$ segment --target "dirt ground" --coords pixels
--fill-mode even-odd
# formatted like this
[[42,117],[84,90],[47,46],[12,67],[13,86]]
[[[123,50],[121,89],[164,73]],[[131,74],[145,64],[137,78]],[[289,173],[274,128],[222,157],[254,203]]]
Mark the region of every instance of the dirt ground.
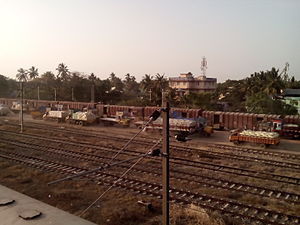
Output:
[[[189,145],[194,146],[216,143],[231,145],[233,146],[233,143],[229,142],[229,138],[230,132],[228,131],[221,131],[215,130],[213,134],[209,137],[202,137],[196,134],[190,136],[191,140],[188,143]],[[286,152],[290,152],[294,154],[300,154],[300,139],[281,138],[279,146],[271,146],[266,150],[275,151]],[[125,132],[127,135],[130,134],[134,135],[139,130],[132,125],[131,127],[127,128],[122,127],[117,125],[108,127],[101,125],[92,125],[87,127],[82,128],[85,129],[110,133],[117,133],[121,134]],[[44,124],[50,123],[52,125],[55,123],[51,122],[33,119],[30,115],[24,113],[24,119],[25,123],[28,122],[38,122]],[[147,131],[142,133],[142,135],[147,136],[154,138],[161,138],[161,134],[157,131],[152,132]],[[14,116],[6,117],[1,119],[0,122],[12,120],[14,121],[18,120],[18,115],[14,113]],[[170,133],[170,141],[174,140],[174,134]],[[261,148],[251,145],[245,145],[245,147],[250,146],[248,147],[255,148],[259,149]],[[67,125],[63,123],[62,124],[58,124],[58,126],[63,127]],[[26,129],[26,126],[23,128]]]
[[[121,189],[115,188],[108,192],[103,199],[96,204],[83,215],[80,214],[85,209],[108,188],[105,186],[101,186],[89,181],[77,179],[72,181],[67,181],[59,184],[51,185],[46,184],[61,177],[61,176],[51,173],[47,173],[21,165],[16,164],[0,158],[0,184],[8,187],[49,204],[56,207],[82,217],[97,224],[118,225],[140,224],[145,225],[161,225],[161,200],[128,192]],[[201,224],[224,225],[223,219],[217,214],[212,217],[207,214],[204,210],[194,206],[183,206],[171,204],[171,224]],[[127,135],[133,134],[139,131],[135,128],[108,127],[98,126],[92,126],[85,129],[111,133],[118,133],[122,134],[126,130]],[[15,115],[14,117],[0,118],[0,125],[6,122],[14,121],[19,118]],[[45,123],[44,121],[33,120],[26,114],[24,118],[25,123],[29,121]],[[151,203],[152,207],[151,210],[144,206],[138,203],[139,200],[147,203]],[[150,137],[157,136],[159,139],[159,133],[151,134]],[[59,124],[60,127],[65,124]],[[26,124],[24,128],[26,131]]]
[[[78,215],[107,188],[85,180],[68,181],[57,185],[48,186],[47,183],[58,178],[56,174],[46,173],[19,165],[0,159],[0,183],[6,186],[64,210],[76,215]],[[139,224],[150,225],[161,224],[161,200],[129,193],[116,188],[109,192],[102,201],[98,203],[85,214],[82,217],[98,224],[112,224],[116,225],[120,224]],[[210,219],[205,212],[198,213],[203,209],[194,210],[192,206],[188,208],[176,205],[172,205],[172,216],[171,220],[172,224],[208,224],[219,225],[224,224],[223,219],[228,224],[239,224],[229,218],[222,218],[217,214],[209,214],[214,216]],[[191,140],[186,143],[187,146],[195,147],[204,146],[209,144],[218,143],[234,145],[228,141],[229,131],[216,131],[211,137],[200,137],[195,135],[191,136]],[[112,127],[95,126],[85,127],[81,129],[97,131],[104,133],[122,134],[126,133],[127,137],[136,133],[138,129],[133,127],[125,128],[116,126]],[[267,149],[270,151],[279,152],[290,152],[300,154],[300,140],[296,140],[282,139],[280,145]],[[146,138],[149,137],[159,139],[161,136],[159,132],[152,132],[144,133],[141,135]],[[153,206],[153,210],[149,210],[137,203],[140,199],[145,202],[150,202]],[[39,122],[25,114],[25,121]],[[4,119],[7,121],[19,119],[15,116]],[[58,124],[59,127],[64,127],[66,124]],[[170,139],[174,141],[173,134]],[[3,119],[0,123],[4,124]],[[44,124],[44,121],[38,121]],[[24,128],[26,131],[26,124]]]

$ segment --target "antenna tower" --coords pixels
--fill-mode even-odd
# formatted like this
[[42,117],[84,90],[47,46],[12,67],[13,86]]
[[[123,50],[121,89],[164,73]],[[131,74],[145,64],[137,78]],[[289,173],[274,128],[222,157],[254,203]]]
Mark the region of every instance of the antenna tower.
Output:
[[208,67],[207,66],[207,61],[205,57],[202,58],[201,67],[202,75],[205,76],[206,76],[206,71]]

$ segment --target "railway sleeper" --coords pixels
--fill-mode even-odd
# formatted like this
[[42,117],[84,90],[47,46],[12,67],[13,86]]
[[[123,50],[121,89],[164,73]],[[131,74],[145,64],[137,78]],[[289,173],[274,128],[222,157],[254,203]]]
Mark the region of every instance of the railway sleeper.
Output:
[[278,198],[283,194],[279,192],[276,196],[276,198]]
[[265,190],[263,190],[258,194],[263,195],[265,192]]
[[288,193],[285,198],[286,200],[289,199],[290,195]]
[[220,208],[223,210],[225,209],[230,205],[228,203],[224,203],[226,204]]

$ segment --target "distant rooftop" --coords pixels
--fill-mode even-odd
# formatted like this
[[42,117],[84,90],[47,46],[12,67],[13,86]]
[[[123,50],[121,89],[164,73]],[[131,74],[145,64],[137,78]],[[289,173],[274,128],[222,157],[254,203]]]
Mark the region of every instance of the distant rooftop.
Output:
[[197,81],[201,80],[210,81],[215,81],[218,79],[214,78],[207,78],[206,76],[202,76],[194,77],[192,73],[190,72],[186,73],[180,73],[179,77],[170,77],[169,80],[174,81]]
[[300,97],[300,89],[285,89],[283,90],[281,95],[285,97],[287,96],[292,97]]

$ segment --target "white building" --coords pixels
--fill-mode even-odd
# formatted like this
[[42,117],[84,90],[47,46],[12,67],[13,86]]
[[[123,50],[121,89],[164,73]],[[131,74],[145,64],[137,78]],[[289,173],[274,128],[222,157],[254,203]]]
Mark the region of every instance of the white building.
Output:
[[194,93],[214,92],[216,88],[217,84],[217,79],[215,78],[206,78],[208,77],[201,75],[203,76],[194,77],[192,73],[190,72],[188,73],[182,73],[177,77],[173,77],[169,78],[169,86],[172,88],[176,89],[176,92],[180,95],[188,94],[193,92]]

